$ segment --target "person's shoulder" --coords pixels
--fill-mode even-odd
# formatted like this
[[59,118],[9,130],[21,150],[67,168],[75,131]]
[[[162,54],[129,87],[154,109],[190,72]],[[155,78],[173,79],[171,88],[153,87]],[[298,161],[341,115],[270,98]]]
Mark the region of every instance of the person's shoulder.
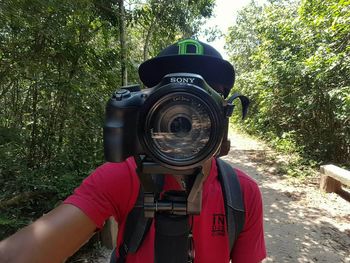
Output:
[[126,175],[128,176],[135,173],[136,165],[133,159],[134,158],[129,158],[123,162],[116,163],[110,162],[103,163],[103,164],[99,166],[94,170],[92,174],[94,174],[98,176],[113,176],[113,175],[117,176],[121,176]]
[[245,183],[252,184],[256,184],[257,186],[257,182],[249,175],[245,172],[237,168],[234,168],[235,171],[240,181],[247,182]]
[[257,181],[241,170],[235,168],[236,173],[240,183],[242,195],[245,203],[246,211],[248,214],[252,212],[256,213],[255,217],[257,215],[258,215],[256,208],[259,207],[259,211],[262,204],[262,196],[260,188]]
[[89,176],[85,178],[80,186],[75,189],[73,194],[64,201],[67,204],[75,205],[87,214],[95,223],[100,229],[104,222],[109,216],[113,215],[117,221],[124,220],[127,215],[134,205],[139,191],[139,181],[135,170],[136,166],[133,160],[127,160],[120,163],[105,163],[96,168]]
[[107,162],[97,167],[83,182],[85,184],[92,184],[96,186],[100,186],[104,188],[113,188],[117,184],[130,185],[130,183],[133,188],[138,182],[136,171],[136,165],[132,157],[123,162],[117,163]]
[[244,192],[249,191],[260,191],[259,188],[257,181],[254,179],[249,175],[243,171],[237,168],[234,168],[235,171],[239,180],[241,187],[242,188]]

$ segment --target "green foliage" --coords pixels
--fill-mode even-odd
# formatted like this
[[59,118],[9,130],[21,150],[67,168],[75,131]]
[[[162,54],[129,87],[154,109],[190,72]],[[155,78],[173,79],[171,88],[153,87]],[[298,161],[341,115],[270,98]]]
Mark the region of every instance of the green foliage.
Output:
[[280,150],[299,153],[306,157],[323,163],[330,162],[337,164],[349,164],[350,148],[349,98],[350,74],[350,8],[349,1],[322,0],[305,0],[301,2],[272,1],[264,6],[259,6],[253,2],[242,10],[239,14],[236,23],[231,27],[227,36],[227,49],[238,73],[236,89],[250,97],[252,102],[250,110],[250,117],[245,124],[245,128],[248,132],[260,135],[273,142]]
[[[95,167],[104,161],[102,145],[102,127],[104,119],[104,107],[111,93],[121,85],[121,71],[120,16],[117,1],[85,0],[70,1],[66,0],[11,0],[0,2],[0,186],[0,239],[51,209],[67,196]],[[202,20],[211,15],[214,1],[210,0],[190,1],[135,1],[126,3],[134,8],[127,8],[125,18],[127,41],[127,67],[129,82],[133,83],[138,82],[137,68],[145,56],[159,52],[159,49],[181,37],[196,34]]]
[[294,139],[293,138],[293,133],[291,132],[287,133],[283,133],[281,137],[277,137],[273,140],[272,141],[272,145],[279,151],[286,154],[293,152],[297,152],[298,150],[297,146]]
[[203,20],[211,16],[215,1],[213,0],[198,0],[194,1],[180,0],[171,2],[167,1],[151,0],[141,5],[136,5],[132,15],[132,22],[133,28],[138,34],[131,34],[140,40],[130,41],[137,45],[143,44],[143,55],[142,60],[146,59],[150,56],[155,56],[162,49],[174,41],[184,37],[191,37],[196,35],[200,30]]

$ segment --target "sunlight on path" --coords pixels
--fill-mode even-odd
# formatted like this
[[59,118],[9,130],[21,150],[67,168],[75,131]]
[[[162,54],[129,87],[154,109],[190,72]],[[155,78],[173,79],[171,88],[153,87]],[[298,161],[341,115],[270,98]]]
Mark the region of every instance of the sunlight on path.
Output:
[[232,165],[245,171],[258,182],[263,193],[265,217],[265,235],[269,257],[263,262],[350,262],[350,204],[334,194],[322,194],[318,189],[318,183],[303,183],[297,180],[292,181],[276,172],[276,165],[266,159],[270,150],[262,143],[243,135],[233,132],[231,136],[231,150],[229,155],[225,157]]

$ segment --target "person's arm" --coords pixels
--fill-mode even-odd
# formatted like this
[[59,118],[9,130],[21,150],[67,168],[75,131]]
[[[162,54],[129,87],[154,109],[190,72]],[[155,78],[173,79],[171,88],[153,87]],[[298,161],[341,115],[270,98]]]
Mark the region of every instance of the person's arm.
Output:
[[79,187],[75,189],[74,193],[65,200],[63,204],[58,207],[36,221],[0,243],[0,262],[3,263],[60,263],[75,252],[93,235],[94,231],[102,228],[106,219],[113,215],[117,222],[125,220],[126,216],[134,205],[138,194],[139,184],[138,178],[135,169],[136,165],[131,158],[128,162],[118,163],[106,163],[97,168],[94,172],[87,177]]
[[63,204],[42,217],[30,225],[4,240],[0,242],[0,263],[48,263],[60,263],[75,253],[93,234],[96,228],[95,223],[78,208],[72,205],[67,204]]

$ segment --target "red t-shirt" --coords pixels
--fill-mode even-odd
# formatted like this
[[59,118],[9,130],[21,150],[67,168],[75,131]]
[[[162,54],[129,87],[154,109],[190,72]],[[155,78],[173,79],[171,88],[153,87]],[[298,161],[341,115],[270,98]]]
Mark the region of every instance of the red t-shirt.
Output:
[[[229,262],[231,256],[232,263],[252,263],[259,262],[266,257],[263,226],[263,215],[261,194],[256,182],[241,171],[236,169],[237,174],[240,182],[245,204],[245,224],[243,230],[236,241],[233,250],[229,253],[228,239],[225,222],[225,213],[223,197],[220,183],[218,179],[216,162],[213,158],[210,174],[203,185],[202,206],[201,214],[193,218],[193,235],[195,250],[195,263]],[[139,180],[135,170],[136,165],[132,157],[121,163],[106,163],[99,167],[88,177],[84,181],[64,203],[73,205],[78,207],[95,222],[97,228],[102,228],[105,220],[111,216],[115,218],[119,226],[117,245],[121,244],[127,216],[135,204],[139,190]],[[128,254],[126,263],[154,263],[154,246],[155,230],[153,224],[150,230],[136,254]],[[170,176],[165,179],[164,190],[178,189],[178,183]]]

